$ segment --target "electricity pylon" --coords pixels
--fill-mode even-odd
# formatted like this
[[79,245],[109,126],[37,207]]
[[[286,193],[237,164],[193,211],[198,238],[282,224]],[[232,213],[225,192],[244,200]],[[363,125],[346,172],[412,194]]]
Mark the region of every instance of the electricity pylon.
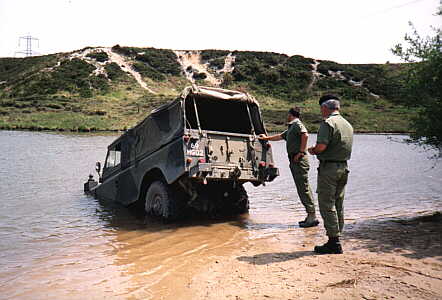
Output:
[[19,48],[21,45],[21,41],[24,40],[26,41],[26,49],[22,51],[18,51],[14,52],[17,54],[18,53],[24,54],[26,58],[27,57],[31,56],[35,53],[34,52],[32,49],[32,47],[33,41],[37,41],[38,46],[36,47],[39,47],[39,39],[31,36],[29,35],[25,36],[23,36],[19,38]]

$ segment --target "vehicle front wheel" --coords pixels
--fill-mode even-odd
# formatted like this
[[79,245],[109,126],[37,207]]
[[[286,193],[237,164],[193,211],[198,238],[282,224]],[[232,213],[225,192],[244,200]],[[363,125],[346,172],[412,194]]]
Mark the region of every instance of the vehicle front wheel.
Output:
[[165,220],[173,220],[177,219],[180,214],[180,212],[178,200],[172,188],[172,187],[161,181],[154,181],[149,187],[146,194],[145,201],[145,209],[147,213],[155,216],[163,218]]

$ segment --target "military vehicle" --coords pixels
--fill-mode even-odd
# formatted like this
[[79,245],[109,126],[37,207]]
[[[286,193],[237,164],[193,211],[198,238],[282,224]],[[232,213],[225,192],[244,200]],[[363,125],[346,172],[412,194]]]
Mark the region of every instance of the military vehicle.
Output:
[[96,167],[99,177],[99,182],[94,181],[92,174],[84,186],[85,192],[101,199],[116,201],[126,205],[142,203],[147,213],[169,220],[177,219],[189,212],[196,212],[211,215],[247,213],[249,206],[248,196],[242,184],[249,182],[256,186],[272,180],[280,174],[274,163],[270,143],[259,140],[256,136],[266,133],[258,103],[250,94],[240,92],[208,87],[198,87],[194,85],[186,88],[178,98],[157,108],[141,122],[133,128],[128,130],[108,146],[107,156],[102,171],[101,163],[97,162]]

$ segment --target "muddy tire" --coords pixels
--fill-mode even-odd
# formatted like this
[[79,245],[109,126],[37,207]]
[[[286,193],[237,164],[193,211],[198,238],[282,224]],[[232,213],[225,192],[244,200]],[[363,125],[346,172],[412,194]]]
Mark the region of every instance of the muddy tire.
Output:
[[249,204],[248,195],[243,185],[239,185],[234,189],[230,189],[230,194],[228,197],[228,206],[230,213],[235,214],[243,214],[248,212],[249,210]]
[[179,217],[180,213],[180,209],[179,200],[175,192],[172,187],[161,181],[154,181],[149,187],[146,194],[145,201],[145,209],[148,214],[159,217],[167,221],[175,220]]
[[209,183],[208,185],[200,186],[199,193],[200,212],[206,213],[211,217],[239,215],[240,214],[247,213],[249,208],[249,202],[247,193],[243,186],[238,184],[235,188],[232,183]]
[[247,192],[243,186],[244,185],[239,185],[236,191],[237,195],[237,201],[235,204],[236,212],[239,214],[243,214],[248,212],[249,210],[249,201]]

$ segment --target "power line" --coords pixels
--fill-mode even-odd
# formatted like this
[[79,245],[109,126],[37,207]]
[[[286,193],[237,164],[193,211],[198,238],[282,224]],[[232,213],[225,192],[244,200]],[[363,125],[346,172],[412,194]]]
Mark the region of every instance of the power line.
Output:
[[413,0],[415,1],[410,1],[406,3],[397,5],[395,6],[390,7],[384,10],[385,11],[387,11],[395,9],[404,7],[410,5],[414,4],[418,2],[424,1],[426,0]]
[[401,4],[389,7],[382,10],[377,11],[365,16],[366,17],[370,17],[381,14],[388,12],[395,9],[404,8],[402,7],[408,6],[419,2],[426,1],[424,0],[413,0],[415,1],[411,1]]
[[35,53],[32,49],[33,42],[35,42],[36,41],[38,45],[37,47],[39,47],[39,39],[31,36],[29,35],[25,36],[19,37],[19,48],[21,45],[21,41],[24,40],[26,41],[26,49],[22,51],[16,51],[15,54],[20,53],[25,55],[25,57],[33,56]]

